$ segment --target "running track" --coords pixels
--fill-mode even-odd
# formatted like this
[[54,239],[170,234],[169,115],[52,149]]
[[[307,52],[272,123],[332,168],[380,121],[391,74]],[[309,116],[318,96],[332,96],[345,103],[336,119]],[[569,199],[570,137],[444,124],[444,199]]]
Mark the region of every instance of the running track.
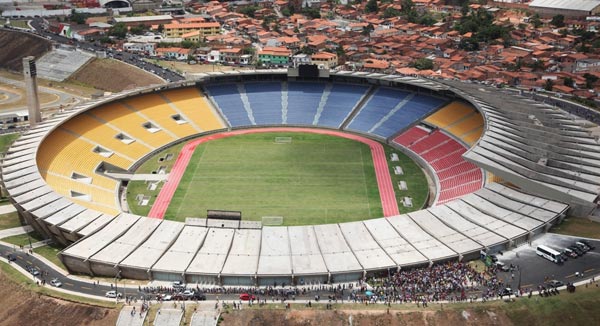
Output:
[[178,156],[165,184],[158,195],[148,215],[150,217],[162,219],[163,218],[190,160],[197,146],[206,142],[238,135],[273,132],[298,132],[328,135],[355,140],[369,145],[372,155],[383,211],[385,217],[399,215],[398,207],[395,195],[383,146],[379,143],[370,139],[356,135],[330,130],[299,128],[281,128],[245,129],[209,135],[190,142],[184,146]]

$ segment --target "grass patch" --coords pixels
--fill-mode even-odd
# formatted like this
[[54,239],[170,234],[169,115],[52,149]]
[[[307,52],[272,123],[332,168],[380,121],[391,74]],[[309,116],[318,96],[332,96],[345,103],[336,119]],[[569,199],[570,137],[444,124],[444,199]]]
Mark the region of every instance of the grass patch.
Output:
[[17,227],[22,226],[20,219],[17,212],[13,212],[9,213],[0,215],[0,230],[3,230]]
[[543,298],[523,298],[512,303],[502,305],[501,307],[512,321],[516,325],[591,325],[596,324],[600,317],[600,310],[597,308],[600,303],[600,289],[594,286],[586,289],[585,287],[578,287],[575,293],[568,293],[564,291],[558,296]]
[[55,244],[52,243],[47,245],[39,247],[34,249],[34,253],[40,255],[53,263],[57,266],[66,271],[67,269],[60,260],[57,255],[63,248]]
[[20,133],[10,133],[12,134],[8,134],[0,135],[0,153],[6,153],[9,147],[14,141],[20,137]]
[[[381,217],[383,213],[370,149],[366,144],[338,137],[305,133],[284,133],[263,133],[231,137],[212,141],[198,146],[166,213],[166,219],[182,220],[191,216],[204,216],[207,209],[242,210],[244,220],[261,220],[261,216],[284,216],[284,225],[298,225],[332,223]],[[415,207],[410,210],[419,209],[426,199],[428,189],[425,176],[419,167],[407,157],[400,153],[401,161],[410,190],[405,192],[415,200]],[[275,137],[292,137],[291,143],[275,143]],[[145,185],[131,185],[138,188]],[[128,191],[134,199],[133,191]],[[416,186],[419,181],[422,185]]]
[[[428,197],[429,189],[426,177],[424,172],[419,165],[414,162],[410,157],[398,150],[389,146],[384,146],[390,172],[391,178],[399,208],[400,214],[408,213],[414,211],[421,210],[426,204]],[[401,200],[406,196],[412,197],[413,207],[404,207]],[[408,190],[404,191],[399,190],[398,185],[399,181],[406,181]],[[394,166],[400,166],[405,174],[397,176],[394,172]],[[396,153],[398,155],[399,161],[392,162],[390,159],[392,153]]]
[[28,290],[48,296],[61,299],[68,301],[98,306],[108,308],[121,308],[123,304],[119,304],[78,296],[56,291],[50,288],[38,286],[31,280],[4,262],[0,262],[0,271],[10,280]]
[[559,225],[553,227],[549,232],[560,234],[576,236],[591,238],[600,239],[600,223],[592,221],[588,219],[584,218],[571,217],[566,219]]
[[[146,216],[149,212],[162,186],[162,184],[159,185],[156,190],[149,190],[146,181],[129,181],[127,188],[127,200],[130,211],[134,214]],[[165,167],[167,173],[170,172],[175,162],[180,151],[187,142],[183,142],[158,153],[152,156],[141,165],[135,172],[139,174],[149,174],[163,166]],[[145,195],[151,197],[149,204],[146,206],[140,206],[137,204],[136,197],[139,194]],[[159,162],[159,158],[164,158],[167,154],[171,154],[174,156],[171,160]]]
[[26,20],[10,20],[10,26],[17,27],[17,28],[30,29],[29,25],[27,23],[29,22]]
[[41,235],[34,231],[24,234],[22,234],[8,237],[1,239],[2,241],[19,246],[29,246],[31,240],[31,244],[44,240],[44,239]]

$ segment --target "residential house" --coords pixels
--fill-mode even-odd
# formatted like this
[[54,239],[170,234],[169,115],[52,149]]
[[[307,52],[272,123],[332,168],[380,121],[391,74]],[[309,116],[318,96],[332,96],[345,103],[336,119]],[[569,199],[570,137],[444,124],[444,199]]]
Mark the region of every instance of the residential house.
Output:
[[216,22],[206,22],[204,23],[189,23],[185,24],[177,23],[168,24],[164,25],[163,33],[165,37],[172,38],[180,38],[184,35],[194,32],[198,32],[198,37],[202,37],[216,35],[220,33],[220,24]]
[[338,65],[338,57],[336,54],[327,52],[318,52],[320,53],[313,54],[311,57],[311,62],[312,64],[322,66],[329,69],[334,67]]
[[269,66],[273,65],[280,66],[284,66],[288,65],[291,53],[289,49],[281,47],[264,47],[258,54],[258,58],[260,62],[264,65]]

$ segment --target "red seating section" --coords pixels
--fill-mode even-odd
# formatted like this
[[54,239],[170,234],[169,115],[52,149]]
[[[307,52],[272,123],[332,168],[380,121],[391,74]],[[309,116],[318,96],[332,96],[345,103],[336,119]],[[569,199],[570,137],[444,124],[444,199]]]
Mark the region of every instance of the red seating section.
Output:
[[483,175],[482,170],[475,165],[464,160],[462,156],[467,150],[463,145],[439,130],[431,132],[419,127],[415,126],[397,137],[393,141],[413,151],[427,162],[434,170],[440,183],[438,199],[435,204],[439,205],[473,192],[482,187]]

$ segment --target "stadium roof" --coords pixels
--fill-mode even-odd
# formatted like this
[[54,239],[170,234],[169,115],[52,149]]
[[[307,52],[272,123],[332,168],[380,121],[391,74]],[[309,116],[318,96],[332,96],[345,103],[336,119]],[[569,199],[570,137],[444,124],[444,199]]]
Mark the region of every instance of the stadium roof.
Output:
[[583,11],[590,11],[599,6],[600,4],[600,0],[534,0],[528,5],[531,7],[549,8],[558,9],[572,10]]

